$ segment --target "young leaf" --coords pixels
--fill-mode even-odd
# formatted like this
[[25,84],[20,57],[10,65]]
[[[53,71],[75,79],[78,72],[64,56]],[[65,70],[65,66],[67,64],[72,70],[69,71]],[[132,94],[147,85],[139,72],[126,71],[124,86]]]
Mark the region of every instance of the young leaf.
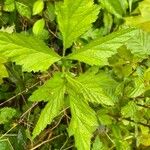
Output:
[[42,0],[38,0],[34,3],[33,8],[33,15],[37,15],[38,14],[43,10],[44,6],[44,1]]
[[33,26],[33,33],[36,35],[41,34],[44,28],[45,24],[45,23],[44,19],[39,19],[41,20],[36,21]]
[[63,4],[62,2],[56,3],[56,11],[59,28],[61,32],[63,37],[63,41],[64,49],[65,49],[71,46],[74,41],[86,31],[91,27],[91,25],[96,19],[99,12],[99,7],[96,5],[94,5],[93,0],[64,0]]
[[72,117],[69,128],[69,136],[74,135],[75,139],[75,144],[78,150],[90,150],[90,148],[91,138],[93,133],[96,129],[98,126],[97,120],[95,116],[95,112],[89,107],[87,103],[85,103],[83,99],[75,94],[76,95],[70,95],[70,104]]
[[138,110],[136,104],[132,101],[129,102],[129,103],[122,108],[121,113],[123,116],[123,117],[127,117],[128,119],[128,117],[135,118],[137,111]]
[[11,58],[10,59],[10,60],[15,62],[18,64],[23,66],[23,70],[26,71],[40,71],[38,70],[44,71],[49,68],[50,65],[59,60],[60,60],[60,57],[51,49],[46,46],[44,42],[34,37],[28,36],[21,34],[11,34],[0,32],[0,53],[5,57]]
[[52,99],[54,92],[55,94],[58,90],[59,91],[64,88],[64,81],[61,77],[61,74],[57,73],[59,74],[55,74],[52,78],[53,79],[50,79],[44,83],[45,84],[41,86],[34,92],[33,93],[29,98],[29,101],[38,101],[36,102],[43,101],[50,101]]
[[82,75],[81,74],[78,78],[74,78],[68,75],[66,75],[67,80],[68,80],[69,85],[67,86],[72,86],[69,88],[74,88],[77,93],[82,93],[84,98],[88,101],[100,104],[111,105],[115,104],[114,103],[113,98],[106,93],[107,92],[102,89],[103,85],[105,85],[105,81],[107,82],[107,86],[110,83],[114,83],[116,82],[112,82],[109,78],[108,79],[105,75],[101,76],[103,74],[99,75],[95,75],[92,71],[92,73],[86,73]]
[[[42,130],[48,125],[46,124],[50,124],[54,118],[58,115],[60,111],[63,107],[64,102],[64,98],[65,88],[63,80],[61,76],[61,74],[59,74],[49,81],[50,88],[45,88],[45,89],[42,87],[45,91],[42,91],[45,93],[42,93],[37,94],[37,92],[41,92],[40,89],[35,93],[34,92],[30,99],[34,101],[35,100],[37,99],[38,100],[39,98],[48,100],[49,101],[46,105],[44,109],[43,109],[39,119],[33,132],[33,138],[34,138],[38,135],[39,135]],[[56,85],[55,86],[54,81],[56,81]],[[41,94],[40,98],[39,96],[38,98],[39,94]],[[51,95],[48,94],[51,92]],[[46,83],[47,85],[48,83],[48,82]],[[52,86],[51,84],[52,82]],[[52,89],[53,88],[55,89]]]
[[9,120],[10,122],[10,118],[11,119],[15,116],[16,112],[16,110],[12,108],[7,107],[3,107],[5,108],[0,109],[0,124],[4,124],[8,122]]
[[105,37],[94,40],[88,44],[86,45],[82,48],[78,50],[77,50],[68,56],[67,58],[75,60],[80,60],[78,61],[84,62],[91,65],[107,65],[108,63],[108,58],[117,53],[117,49],[121,46],[125,44],[125,42],[132,38],[138,30],[131,28],[130,29],[126,29],[116,32],[113,33]]

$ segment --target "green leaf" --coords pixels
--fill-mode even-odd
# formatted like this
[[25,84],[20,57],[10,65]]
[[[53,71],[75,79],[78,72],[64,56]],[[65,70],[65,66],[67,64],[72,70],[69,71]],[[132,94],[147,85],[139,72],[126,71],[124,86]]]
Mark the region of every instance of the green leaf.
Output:
[[125,1],[117,0],[100,0],[101,3],[103,7],[107,9],[110,13],[114,14],[116,17],[121,18],[122,18],[122,15],[125,14],[126,10],[126,5]]
[[33,28],[33,32],[36,36],[37,35],[41,34],[44,29],[45,23],[44,19],[39,19],[41,20],[38,20],[34,23]]
[[6,11],[10,12],[14,11],[15,7],[15,1],[13,0],[4,0],[5,2],[4,3],[3,10]]
[[150,39],[150,33],[143,32],[142,30],[139,30],[135,36],[126,43],[128,49],[130,49],[132,53],[140,57],[144,57],[148,55],[150,55],[150,41],[149,43]]
[[18,64],[23,66],[23,70],[26,71],[40,71],[38,70],[44,71],[48,69],[50,65],[59,60],[60,60],[60,57],[51,49],[46,46],[44,42],[34,37],[28,36],[21,34],[11,34],[0,32],[0,53],[5,57],[6,57],[10,58],[10,60],[15,62]]
[[106,150],[105,146],[104,145],[100,140],[98,136],[97,136],[93,144],[92,150]]
[[14,4],[16,4],[16,8],[20,15],[28,18],[31,18],[31,8],[27,5],[22,2],[18,2],[18,1]]
[[121,110],[121,114],[123,115],[123,117],[129,118],[127,117],[135,118],[136,114],[138,109],[136,104],[134,103],[136,102],[131,101],[129,102],[128,103],[128,104],[124,106]]
[[32,94],[29,98],[29,101],[38,101],[36,102],[43,101],[51,101],[51,100],[53,96],[53,94],[54,94],[58,91],[59,91],[64,88],[64,81],[61,77],[61,74],[57,73],[59,74],[55,74],[52,78],[53,79],[50,79],[44,83],[45,84],[41,86],[34,92]]
[[[90,150],[91,140],[91,138],[98,125],[97,120],[95,116],[95,112],[89,107],[87,103],[85,103],[83,99],[77,95],[76,94],[74,95],[70,95],[70,102],[71,112],[72,116],[69,128],[69,136],[74,135],[75,139],[75,144],[78,150]],[[72,91],[71,94],[73,93]]]
[[68,87],[70,86],[70,88],[74,88],[74,90],[78,93],[82,93],[82,94],[86,100],[95,103],[109,105],[113,105],[114,103],[112,96],[108,96],[110,95],[101,87],[108,86],[109,84],[109,82],[111,82],[110,86],[113,82],[113,84],[116,82],[114,82],[105,75],[104,74],[96,75],[92,72],[88,73],[86,73],[76,78],[71,77],[70,75],[66,75],[66,77],[68,81],[69,84]]
[[132,38],[138,30],[131,28],[130,29],[126,29],[116,32],[113,33],[107,36],[100,38],[96,39],[92,41],[88,44],[86,45],[82,48],[78,50],[77,50],[68,56],[67,58],[75,60],[80,60],[78,61],[84,62],[91,65],[108,65],[108,58],[117,53],[117,49],[121,46],[125,44],[125,42]]
[[6,69],[4,65],[4,64],[6,61],[7,60],[3,58],[5,57],[0,57],[0,85],[2,82],[2,78],[7,77],[8,77],[8,74]]
[[16,110],[12,108],[7,107],[3,107],[5,108],[0,109],[0,124],[4,124],[11,120],[15,115],[16,114]]
[[0,149],[3,150],[14,150],[9,140],[7,139],[3,139],[1,140],[0,141]]
[[[34,138],[38,135],[39,135],[42,130],[48,125],[46,124],[50,124],[57,115],[59,115],[61,109],[63,108],[64,100],[65,86],[63,81],[64,81],[61,76],[61,74],[58,74],[54,76],[54,78],[48,81],[47,81],[46,85],[43,86],[41,91],[39,87],[39,90],[37,92],[33,93],[33,95],[28,99],[33,101],[37,99],[38,100],[39,98],[44,99],[48,100],[49,101],[46,105],[44,109],[43,109],[39,119],[33,132],[33,138]],[[48,85],[49,83],[49,87],[47,87],[45,86]],[[39,92],[43,91],[42,92],[44,93],[37,93]],[[39,97],[38,96],[41,94],[41,96]],[[51,94],[48,93],[52,92],[51,93]],[[54,83],[55,81],[55,85]]]
[[38,0],[34,3],[33,8],[33,15],[37,15],[37,14],[41,13],[44,7],[44,1],[42,0]]
[[129,93],[129,96],[133,98],[137,97],[144,93],[146,89],[145,86],[143,78],[139,77],[140,78],[135,78],[134,80],[134,84],[135,84],[133,88],[132,87]]
[[91,25],[96,19],[99,12],[99,7],[96,5],[94,5],[93,0],[64,0],[63,4],[62,2],[56,3],[56,11],[59,28],[62,34],[63,40],[64,49],[69,48],[72,44],[72,43],[76,41],[76,39],[84,33],[89,29],[90,29]]
[[124,19],[126,20],[126,24],[131,26],[138,27],[142,29],[147,32],[150,32],[150,27],[149,29],[150,23],[150,2],[149,0],[145,0],[141,2],[140,1],[138,8],[138,9],[140,12],[141,13],[137,16],[133,16],[127,17]]

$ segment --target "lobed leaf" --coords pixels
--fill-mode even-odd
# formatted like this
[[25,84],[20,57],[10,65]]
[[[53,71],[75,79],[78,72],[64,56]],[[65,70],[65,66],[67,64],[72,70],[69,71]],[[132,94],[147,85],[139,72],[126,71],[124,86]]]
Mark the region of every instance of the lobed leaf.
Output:
[[91,140],[91,138],[98,125],[96,115],[95,117],[95,112],[89,107],[87,103],[85,103],[83,99],[77,95],[76,94],[74,95],[70,95],[70,102],[71,112],[72,116],[69,128],[69,136],[74,135],[75,139],[75,144],[78,150],[90,150]]
[[[55,117],[59,114],[61,109],[63,108],[64,100],[65,87],[64,82],[62,82],[61,74],[57,75],[55,75],[54,78],[48,81],[47,82],[42,88],[38,90],[34,93],[33,94],[29,99],[30,100],[35,101],[36,99],[38,100],[42,99],[40,100],[47,98],[45,99],[49,101],[48,102],[45,107],[42,111],[42,112],[38,121],[33,131],[33,138],[34,138],[38,135],[39,135],[42,130],[48,125],[46,124],[50,124]],[[54,83],[56,80],[56,86]],[[49,86],[49,87],[46,86],[50,85]],[[41,93],[42,92],[44,93]]]
[[34,37],[28,36],[21,34],[11,34],[0,32],[0,53],[5,57],[11,58],[10,59],[10,60],[15,62],[18,64],[23,66],[23,70],[26,71],[40,71],[38,70],[44,71],[48,69],[50,65],[59,60],[60,60],[60,57],[50,48],[46,46],[44,42]]
[[64,0],[63,4],[62,2],[56,3],[56,11],[59,28],[62,34],[63,40],[64,49],[69,48],[72,44],[72,43],[76,41],[76,39],[84,33],[89,29],[90,29],[91,25],[96,19],[99,12],[99,8],[96,4],[95,6],[93,0]]
[[117,53],[117,49],[121,46],[125,44],[125,42],[132,38],[136,33],[137,31],[136,29],[130,28],[131,29],[126,29],[116,32],[113,33],[107,36],[93,40],[93,41],[86,45],[82,48],[78,50],[77,50],[68,56],[67,58],[75,60],[80,60],[78,61],[84,62],[90,65],[98,65],[102,66],[104,65],[108,65],[108,58]]

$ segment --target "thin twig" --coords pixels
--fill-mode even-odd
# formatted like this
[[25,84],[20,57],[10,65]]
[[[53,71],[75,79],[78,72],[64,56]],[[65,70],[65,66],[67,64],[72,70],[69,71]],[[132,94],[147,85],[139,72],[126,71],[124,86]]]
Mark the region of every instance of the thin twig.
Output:
[[0,104],[0,106],[1,106],[10,101],[14,99],[18,96],[23,95],[21,94],[25,93],[30,89],[31,89],[40,83],[42,81],[39,81],[30,87],[26,89],[12,97]]
[[64,134],[60,134],[60,135],[54,137],[48,140],[44,141],[41,143],[30,149],[30,150],[34,150],[38,148],[44,144],[49,142],[53,140],[58,138]]

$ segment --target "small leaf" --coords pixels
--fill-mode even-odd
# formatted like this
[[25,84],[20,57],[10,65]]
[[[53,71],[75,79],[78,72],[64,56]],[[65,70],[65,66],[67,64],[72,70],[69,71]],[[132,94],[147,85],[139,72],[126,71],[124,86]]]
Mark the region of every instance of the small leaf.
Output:
[[31,8],[27,5],[22,2],[20,2],[16,1],[15,6],[16,4],[16,8],[20,15],[28,18],[31,18]]
[[26,71],[40,71],[38,70],[44,71],[48,69],[50,65],[59,60],[60,60],[60,57],[51,49],[47,46],[45,44],[43,41],[31,36],[27,36],[23,34],[12,34],[4,33],[0,32],[0,53],[5,57],[11,58],[10,59],[10,60],[15,62],[18,64],[23,66],[23,70]]
[[33,8],[33,15],[37,15],[37,14],[41,13],[44,7],[44,4],[43,0],[38,0],[34,3]]
[[9,12],[10,12],[14,11],[15,7],[15,1],[13,0],[4,0],[5,2],[4,3],[3,10]]
[[39,19],[41,20],[38,20],[34,23],[33,28],[33,32],[36,36],[37,35],[41,34],[44,28],[45,24],[45,23],[44,19]]
[[136,29],[130,28],[131,29],[126,29],[116,32],[113,33],[107,36],[100,38],[96,39],[92,41],[88,44],[86,45],[82,48],[78,50],[77,50],[68,56],[67,58],[75,60],[80,60],[78,61],[84,62],[90,65],[98,65],[102,66],[104,65],[108,65],[108,58],[117,53],[117,49],[123,45],[125,44],[125,42],[132,38],[136,33],[137,31]]
[[[69,136],[74,135],[75,139],[75,144],[78,150],[90,150],[91,136],[92,138],[93,133],[96,129],[98,125],[97,120],[95,114],[95,112],[89,107],[87,103],[85,103],[83,99],[77,95],[76,94],[74,95],[70,95],[70,104],[72,117],[71,120],[69,127]],[[73,93],[71,90],[71,94]]]
[[131,102],[127,102],[129,103],[123,107],[121,111],[121,113],[123,116],[124,117],[129,118],[127,117],[135,118],[137,111],[138,110],[136,104],[134,102],[130,101]]
[[[63,108],[64,102],[64,97],[65,89],[64,82],[61,81],[65,81],[61,78],[61,74],[54,76],[54,78],[48,81],[49,82],[45,83],[50,85],[50,87],[46,87],[44,84],[45,87],[41,87],[44,88],[41,90],[45,92],[43,93],[39,93],[37,92],[41,92],[40,89],[36,92],[32,94],[34,95],[28,100],[35,100],[37,96],[41,94],[41,96],[39,97],[37,97],[37,99],[42,98],[40,99],[45,99],[45,98],[49,101],[46,105],[44,109],[43,109],[39,119],[33,132],[33,138],[34,138],[38,135],[39,135],[42,130],[48,125],[46,124],[50,124],[55,117],[59,114],[61,109]],[[56,81],[56,85],[55,86],[54,81]],[[51,92],[52,92],[50,96],[49,93]],[[58,80],[58,84],[57,82]],[[51,84],[52,82],[52,86]],[[45,95],[46,93],[46,97]]]
[[101,142],[99,137],[97,136],[93,144],[92,150],[106,150],[106,148],[102,142]]
[[63,4],[62,2],[56,3],[56,11],[59,28],[61,32],[63,37],[63,41],[64,49],[69,48],[72,44],[74,42],[78,39],[77,38],[87,31],[89,28],[90,30],[91,25],[96,19],[99,12],[99,7],[96,5],[94,5],[93,0],[71,0],[64,0]]
[[5,108],[0,109],[0,124],[4,124],[8,122],[15,116],[16,112],[16,110],[12,108],[7,107],[3,107]]

